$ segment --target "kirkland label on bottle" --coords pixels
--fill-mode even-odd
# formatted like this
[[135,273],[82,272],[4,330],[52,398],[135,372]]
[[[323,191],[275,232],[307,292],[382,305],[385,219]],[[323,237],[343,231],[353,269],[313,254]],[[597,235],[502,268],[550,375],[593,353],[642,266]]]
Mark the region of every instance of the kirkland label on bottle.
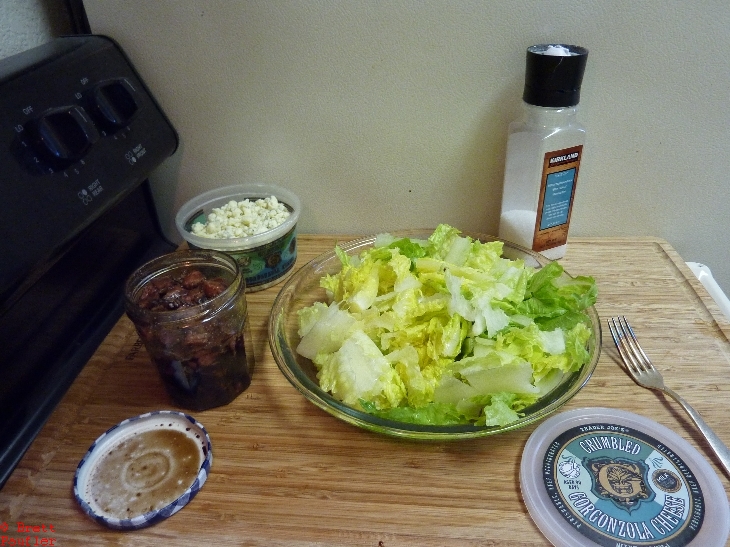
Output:
[[574,196],[582,153],[582,145],[546,153],[544,159],[536,223],[532,249],[538,252],[562,245],[567,242],[568,232]]
[[587,423],[567,430],[550,443],[543,460],[543,482],[553,506],[572,528],[598,545],[614,547],[632,547],[647,546],[680,547],[688,545],[701,529],[705,514],[705,502],[702,491],[693,471],[685,461],[669,448],[646,433],[614,423]]

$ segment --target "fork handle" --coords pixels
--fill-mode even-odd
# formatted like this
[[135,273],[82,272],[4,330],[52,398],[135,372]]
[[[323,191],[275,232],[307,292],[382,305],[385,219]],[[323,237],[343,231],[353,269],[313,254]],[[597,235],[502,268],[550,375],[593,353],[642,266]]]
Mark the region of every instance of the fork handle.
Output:
[[728,448],[703,419],[700,414],[696,411],[679,395],[669,388],[665,387],[663,391],[669,395],[683,407],[683,408],[692,419],[704,436],[720,461],[726,474],[730,477],[730,451]]

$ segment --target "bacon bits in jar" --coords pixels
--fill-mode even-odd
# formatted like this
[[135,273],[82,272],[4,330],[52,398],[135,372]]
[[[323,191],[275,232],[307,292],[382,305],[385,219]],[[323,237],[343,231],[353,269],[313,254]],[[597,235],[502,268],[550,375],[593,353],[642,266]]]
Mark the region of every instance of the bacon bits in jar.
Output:
[[127,281],[125,291],[126,313],[133,323],[151,359],[156,365],[168,392],[175,403],[187,409],[203,410],[228,404],[250,385],[254,362],[245,295],[245,282],[236,261],[226,254],[218,251],[193,250],[174,252],[150,261],[138,269]]

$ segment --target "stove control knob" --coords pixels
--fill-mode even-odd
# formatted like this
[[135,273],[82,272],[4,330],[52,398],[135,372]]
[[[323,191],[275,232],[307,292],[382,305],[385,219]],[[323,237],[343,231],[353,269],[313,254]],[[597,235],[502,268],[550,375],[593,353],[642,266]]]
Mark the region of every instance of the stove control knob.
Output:
[[99,133],[85,110],[76,104],[52,109],[45,112],[39,117],[26,123],[25,127],[30,137],[30,144],[36,152],[54,168],[65,168],[83,158],[90,148],[99,138]]
[[90,91],[90,109],[102,131],[106,133],[113,133],[129,125],[139,110],[139,105],[136,97],[138,93],[130,82],[125,78],[120,78],[99,83]]

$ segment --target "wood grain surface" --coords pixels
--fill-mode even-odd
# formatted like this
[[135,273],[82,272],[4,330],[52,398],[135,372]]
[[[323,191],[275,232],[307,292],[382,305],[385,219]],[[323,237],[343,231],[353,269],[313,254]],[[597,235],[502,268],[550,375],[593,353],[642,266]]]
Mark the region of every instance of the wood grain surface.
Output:
[[[174,409],[128,318],[122,318],[79,376],[0,493],[0,523],[9,525],[3,534],[11,538],[45,537],[62,546],[102,545],[139,547],[151,545],[290,546],[444,547],[549,545],[528,514],[519,489],[519,468],[523,447],[536,425],[499,436],[448,443],[399,440],[354,428],[319,410],[295,390],[280,373],[270,353],[267,338],[268,313],[281,285],[247,295],[257,363],[250,388],[228,406],[192,414],[208,429],[213,445],[213,469],[202,491],[179,514],[149,528],[132,532],[111,531],[86,517],[72,496],[72,480],[77,465],[94,439],[111,426],[131,416],[157,409]],[[621,369],[605,320],[614,315],[627,315],[647,352],[664,374],[667,384],[686,398],[726,442],[730,444],[730,325],[676,252],[665,241],[652,238],[572,238],[563,265],[573,275],[594,275],[600,291],[596,307],[603,323],[602,355],[592,379],[564,409],[598,406],[631,410],[669,427],[692,444],[711,462],[727,491],[730,486],[698,432],[675,402],[635,385]],[[299,235],[299,265],[350,237]],[[17,522],[32,526],[53,525],[53,532],[18,533]]]

